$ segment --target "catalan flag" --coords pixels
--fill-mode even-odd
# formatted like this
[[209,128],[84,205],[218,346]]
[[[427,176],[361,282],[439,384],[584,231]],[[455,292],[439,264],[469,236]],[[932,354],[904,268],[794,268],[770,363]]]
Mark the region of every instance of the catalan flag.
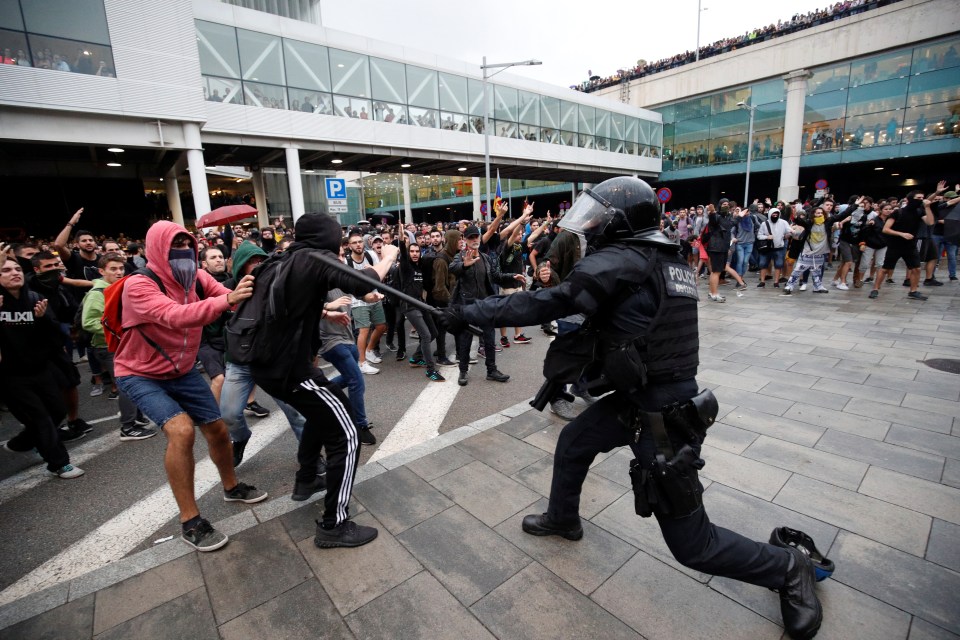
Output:
[[499,207],[502,201],[501,180],[500,179],[499,169],[498,168],[497,173],[496,191],[493,206],[493,210],[491,213],[491,217],[494,217],[499,209]]

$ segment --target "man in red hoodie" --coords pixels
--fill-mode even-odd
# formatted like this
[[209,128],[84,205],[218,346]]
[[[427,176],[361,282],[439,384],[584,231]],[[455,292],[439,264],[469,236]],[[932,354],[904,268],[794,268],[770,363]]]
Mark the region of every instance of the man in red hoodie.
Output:
[[236,480],[229,433],[209,386],[194,366],[204,326],[216,320],[227,309],[252,295],[253,276],[245,276],[233,291],[222,286],[209,273],[197,269],[197,241],[181,226],[165,220],[152,225],[146,236],[145,248],[150,270],[158,277],[163,287],[145,275],[133,275],[125,284],[122,296],[124,333],[115,356],[116,385],[135,402],[143,413],[160,426],[168,440],[165,463],[168,480],[180,511],[183,539],[199,551],[214,551],[229,542],[227,536],[217,531],[199,514],[194,491],[194,424],[198,425],[207,442],[211,459],[217,467],[223,484],[225,501],[256,503],[268,498],[266,493]]

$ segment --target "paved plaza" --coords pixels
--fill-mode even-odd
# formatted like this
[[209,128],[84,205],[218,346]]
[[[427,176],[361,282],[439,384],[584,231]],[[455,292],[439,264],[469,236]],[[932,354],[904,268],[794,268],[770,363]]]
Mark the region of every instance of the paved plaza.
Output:
[[[222,551],[200,555],[175,539],[128,556],[108,566],[0,607],[0,639],[63,638],[225,639],[270,638],[647,638],[776,639],[783,636],[776,593],[682,568],[670,557],[654,520],[636,517],[628,481],[629,449],[598,457],[585,485],[581,503],[585,534],[581,542],[528,536],[519,529],[523,514],[545,511],[555,442],[563,423],[522,403],[360,468],[352,509],[358,523],[379,527],[379,539],[360,549],[318,550],[311,541],[320,503],[294,503],[284,494],[215,524],[232,537]],[[722,405],[703,449],[705,503],[714,523],[765,540],[774,526],[787,525],[807,531],[838,567],[832,579],[819,584],[825,619],[818,638],[933,640],[960,636],[960,376],[932,369],[923,360],[960,358],[960,287],[933,289],[929,302],[907,302],[900,286],[887,286],[875,302],[862,290],[783,297],[771,288],[701,306],[700,386],[713,388]]]

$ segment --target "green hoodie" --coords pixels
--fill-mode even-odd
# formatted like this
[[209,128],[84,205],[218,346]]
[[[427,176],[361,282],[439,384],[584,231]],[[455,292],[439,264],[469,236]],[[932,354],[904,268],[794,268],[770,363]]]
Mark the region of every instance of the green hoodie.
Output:
[[104,310],[104,290],[109,286],[103,278],[93,280],[93,285],[83,298],[81,320],[82,329],[91,334],[91,346],[97,348],[106,348],[106,342],[101,321]]
[[268,257],[268,254],[255,244],[251,242],[246,241],[241,243],[233,253],[233,257],[231,274],[234,280],[234,284],[242,278],[244,265],[254,256]]

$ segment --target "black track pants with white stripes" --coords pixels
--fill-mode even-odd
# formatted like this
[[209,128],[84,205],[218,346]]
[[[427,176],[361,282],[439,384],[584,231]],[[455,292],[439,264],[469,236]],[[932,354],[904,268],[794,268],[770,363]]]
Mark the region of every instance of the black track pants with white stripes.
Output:
[[320,372],[299,383],[292,391],[263,387],[270,394],[288,403],[303,415],[306,420],[298,451],[298,462],[300,466],[296,476],[297,482],[310,483],[315,478],[318,460],[322,447],[326,449],[327,461],[325,508],[322,523],[327,526],[337,526],[348,517],[348,507],[358,463],[360,449],[357,429],[350,414],[348,400],[339,387],[330,384]]

